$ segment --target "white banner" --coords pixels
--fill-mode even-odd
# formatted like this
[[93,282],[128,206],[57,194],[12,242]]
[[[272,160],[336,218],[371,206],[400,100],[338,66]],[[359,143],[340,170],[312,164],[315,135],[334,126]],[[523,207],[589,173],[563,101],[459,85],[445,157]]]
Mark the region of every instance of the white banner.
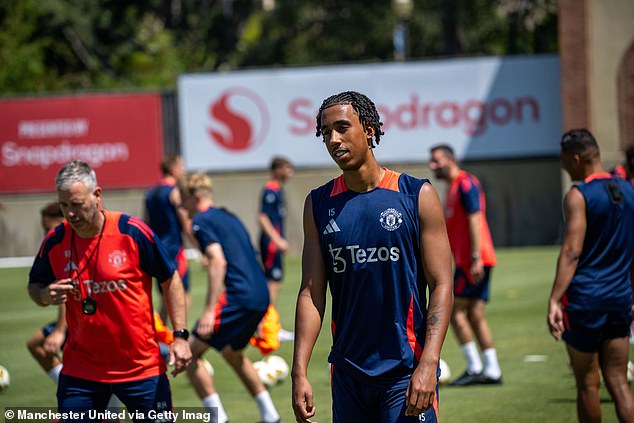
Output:
[[377,105],[385,133],[375,153],[381,163],[417,163],[429,160],[429,147],[442,142],[452,145],[459,159],[495,159],[558,155],[561,130],[560,77],[558,56],[547,55],[500,58],[485,58],[382,64],[352,65],[276,70],[182,75],[177,82],[182,151],[187,169],[209,171],[267,168],[273,155],[285,155],[298,167],[320,167],[334,165],[320,138],[316,137],[316,113],[324,98],[342,91],[353,90],[367,95]]

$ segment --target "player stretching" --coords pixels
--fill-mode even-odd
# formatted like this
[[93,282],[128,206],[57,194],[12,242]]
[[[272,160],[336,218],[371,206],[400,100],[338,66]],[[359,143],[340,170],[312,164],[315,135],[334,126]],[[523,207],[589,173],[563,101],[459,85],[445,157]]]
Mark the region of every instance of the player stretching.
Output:
[[[58,305],[58,316],[56,321],[50,323],[34,333],[27,343],[27,348],[33,357],[52,380],[57,384],[62,367],[62,363],[60,353],[66,338],[65,304]],[[46,205],[40,210],[41,218],[41,225],[45,235],[64,221],[64,217],[57,202],[51,202]]]
[[195,360],[188,369],[188,375],[196,392],[206,408],[219,410],[217,423],[226,423],[227,416],[214,385],[213,379],[202,364],[202,355],[211,347],[219,351],[238,376],[258,406],[262,422],[270,423],[279,421],[279,415],[266,388],[260,380],[250,360],[242,353],[269,306],[269,293],[264,275],[246,229],[238,218],[224,209],[215,207],[212,196],[212,182],[208,176],[199,173],[188,176],[186,184],[185,205],[193,219],[192,228],[201,251],[207,258],[208,290],[203,310],[194,330],[190,343]]

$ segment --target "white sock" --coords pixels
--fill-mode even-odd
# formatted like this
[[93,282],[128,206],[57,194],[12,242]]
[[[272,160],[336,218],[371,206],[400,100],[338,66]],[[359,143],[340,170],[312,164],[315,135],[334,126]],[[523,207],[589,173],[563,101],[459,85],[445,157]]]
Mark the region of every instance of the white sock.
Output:
[[60,373],[63,366],[64,365],[60,363],[47,372],[48,376],[57,384],[58,382]]
[[483,365],[478,352],[475,342],[471,341],[461,346],[462,351],[466,361],[467,369],[468,374],[476,374],[482,372],[483,368]]
[[227,423],[228,419],[227,415],[223,407],[218,393],[216,392],[202,399],[203,406],[209,410],[209,411],[213,411],[214,408],[217,409],[217,423]]
[[280,418],[280,417],[273,403],[268,390],[265,389],[254,397],[260,412],[261,418],[262,421],[267,423],[270,422],[277,422]]
[[496,350],[495,348],[490,348],[483,351],[483,355],[485,364],[484,375],[489,378],[498,379],[501,375],[501,369],[498,362]]

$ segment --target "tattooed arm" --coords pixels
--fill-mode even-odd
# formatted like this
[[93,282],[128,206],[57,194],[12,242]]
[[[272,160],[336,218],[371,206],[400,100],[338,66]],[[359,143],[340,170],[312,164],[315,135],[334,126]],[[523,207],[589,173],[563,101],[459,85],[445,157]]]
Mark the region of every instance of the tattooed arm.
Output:
[[447,331],[453,303],[453,291],[451,253],[445,225],[443,210],[436,192],[430,184],[425,183],[420,190],[418,203],[419,213],[420,241],[420,251],[421,259],[430,294],[428,308],[426,333],[424,347],[419,363],[412,376],[407,391],[407,406],[406,415],[415,416],[433,405],[437,381],[436,372],[442,346]]

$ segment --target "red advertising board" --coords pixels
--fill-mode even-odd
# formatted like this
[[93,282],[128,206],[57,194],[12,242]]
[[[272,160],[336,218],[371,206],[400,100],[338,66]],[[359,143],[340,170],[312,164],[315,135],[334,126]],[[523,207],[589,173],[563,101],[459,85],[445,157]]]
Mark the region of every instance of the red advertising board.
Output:
[[161,118],[161,103],[159,94],[129,94],[125,95],[90,95],[0,100],[0,193],[45,192],[54,190],[55,177],[59,169],[67,162],[78,159],[88,162],[96,171],[99,185],[105,188],[129,188],[149,186],[160,177],[159,164],[162,157],[163,141]]

